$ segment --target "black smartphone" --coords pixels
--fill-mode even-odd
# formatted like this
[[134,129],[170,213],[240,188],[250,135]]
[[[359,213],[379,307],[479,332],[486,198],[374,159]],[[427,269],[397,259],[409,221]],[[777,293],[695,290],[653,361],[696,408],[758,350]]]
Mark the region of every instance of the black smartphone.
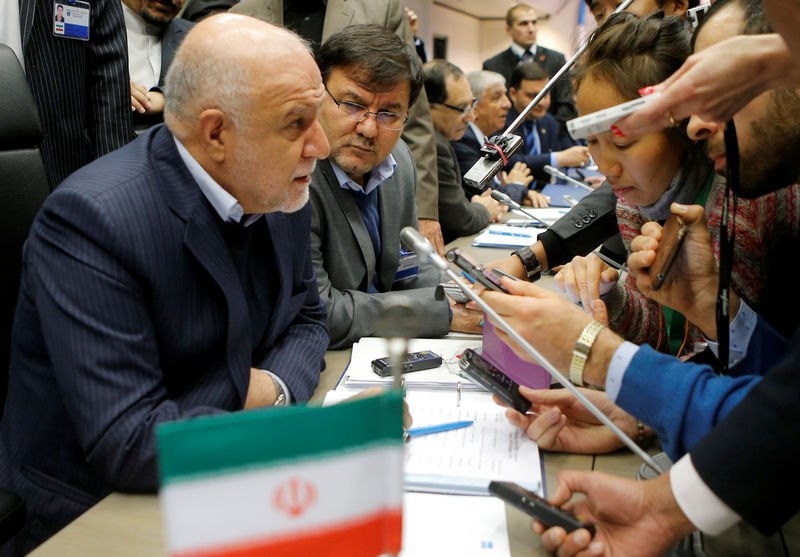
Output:
[[478,282],[486,288],[507,293],[509,292],[501,285],[500,278],[495,273],[476,261],[459,248],[453,248],[446,253],[447,260],[453,263],[465,272],[469,277]]
[[[419,352],[409,353],[404,361],[401,373],[405,373],[435,368],[442,365],[442,357],[431,351],[421,351]],[[392,375],[393,367],[388,356],[383,358],[376,359],[371,362],[373,372],[382,377],[386,377]]]
[[545,527],[560,526],[568,533],[580,528],[586,528],[593,536],[595,532],[595,527],[581,522],[575,515],[570,512],[550,504],[538,495],[512,482],[491,481],[489,485],[489,492],[505,501],[541,522]]
[[465,375],[497,396],[507,405],[524,414],[530,409],[531,403],[519,393],[519,385],[497,368],[472,349],[466,349],[459,359],[459,367]]
[[666,221],[662,229],[661,240],[657,251],[655,259],[649,270],[649,275],[652,280],[651,290],[658,290],[662,285],[671,267],[678,255],[689,228],[678,216],[673,214]]

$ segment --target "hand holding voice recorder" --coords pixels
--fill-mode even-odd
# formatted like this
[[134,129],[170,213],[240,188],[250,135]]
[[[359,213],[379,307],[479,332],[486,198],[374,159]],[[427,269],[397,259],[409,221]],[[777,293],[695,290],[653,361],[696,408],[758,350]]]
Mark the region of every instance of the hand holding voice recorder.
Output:
[[495,395],[506,405],[524,414],[530,409],[531,403],[519,393],[519,385],[497,368],[472,349],[466,349],[462,354],[459,360],[460,371],[470,379],[482,386]]
[[508,482],[492,481],[489,485],[489,492],[536,519],[546,527],[560,526],[568,533],[580,528],[586,528],[593,536],[595,532],[595,527],[581,522],[575,515],[570,512],[550,504],[545,500],[536,494],[523,488],[516,483]]
[[688,226],[676,215],[672,214],[666,221],[662,229],[661,238],[656,254],[655,259],[649,270],[649,275],[652,281],[651,290],[658,290],[662,285],[673,264],[679,253],[688,230]]

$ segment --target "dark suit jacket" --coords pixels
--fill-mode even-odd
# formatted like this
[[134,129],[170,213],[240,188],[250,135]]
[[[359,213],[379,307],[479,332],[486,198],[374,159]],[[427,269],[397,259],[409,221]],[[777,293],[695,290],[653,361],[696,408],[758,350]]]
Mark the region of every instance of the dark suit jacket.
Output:
[[[484,155],[480,152],[483,142],[477,138],[471,127],[468,127],[463,137],[459,140],[452,143],[456,156],[459,169],[462,179],[475,163],[475,162]],[[502,191],[508,195],[518,203],[522,203],[523,199],[527,194],[527,188],[521,184],[513,183],[509,183],[501,185],[496,180],[492,180],[491,187]],[[482,193],[478,190],[461,182],[467,198],[471,198],[472,195]],[[510,168],[510,165],[505,168]]]
[[490,216],[488,209],[479,204],[470,202],[464,194],[461,172],[457,165],[456,154],[453,147],[449,141],[437,131],[436,135],[437,155],[437,162],[439,177],[439,217],[445,244],[459,237],[476,233],[489,224]]
[[275,248],[275,282],[279,284],[269,325],[259,346],[251,346],[250,320],[244,291],[220,230],[219,219],[180,158],[170,132],[158,125],[124,148],[97,161],[70,177],[48,198],[33,225],[24,253],[24,268],[12,342],[8,402],[0,431],[0,483],[23,495],[28,507],[28,522],[20,544],[28,551],[112,491],[155,491],[158,484],[154,428],[162,422],[243,408],[252,366],[274,372],[284,380],[296,400],[307,400],[316,386],[328,343],[324,307],[319,299],[309,253],[310,207],[295,213],[266,214],[267,229]]
[[130,91],[125,28],[120,0],[96,0],[91,3],[90,40],[86,41],[55,37],[52,32],[52,3],[48,0],[19,0],[21,33],[26,76],[43,126],[42,156],[51,187],[55,187],[71,173],[94,159],[122,146],[133,138],[130,103]]
[[788,353],[779,364],[768,371],[766,375],[730,413],[690,451],[692,461],[698,473],[711,490],[731,508],[766,535],[772,533],[784,522],[800,510],[800,484],[792,477],[800,455],[800,361],[800,329],[797,329],[790,341]]
[[[402,137],[412,151],[418,175],[416,191],[417,213],[420,219],[438,219],[438,191],[435,142],[433,135],[434,131],[428,101],[423,88],[416,102],[409,109],[409,119],[404,127]],[[374,24],[379,25],[395,33],[414,48],[414,39],[401,0],[327,0],[322,39],[323,43],[333,34],[351,25],[364,24]],[[277,25],[283,25],[283,0],[243,0],[231,8],[231,11],[254,16]]]
[[[559,121],[563,128],[565,121],[577,117],[577,110],[574,103],[572,86],[570,80],[566,77],[562,77],[551,90],[551,104],[548,111]],[[509,48],[483,62],[483,69],[498,72],[506,78],[507,85],[510,80],[512,71],[519,62],[519,58]],[[567,61],[562,53],[537,45],[535,61],[544,66],[551,78]]]
[[[449,331],[449,310],[447,302],[436,298],[436,286],[440,280],[439,273],[427,262],[419,261],[419,274],[394,282],[399,260],[400,230],[405,226],[416,226],[417,220],[414,197],[415,169],[409,149],[401,140],[392,152],[397,164],[394,174],[378,186],[380,224],[381,252],[377,258],[362,216],[353,196],[341,188],[329,161],[320,161],[312,175],[311,190],[312,219],[311,230],[311,252],[320,295],[327,305],[332,348],[348,347],[363,336],[374,336],[377,319],[393,304],[400,300],[407,302],[421,318],[419,337],[446,335]],[[376,272],[378,293],[368,293],[369,286]]]
[[[538,190],[550,181],[550,175],[545,172],[543,168],[551,163],[550,153],[564,150],[574,146],[574,142],[567,135],[563,133],[557,120],[547,112],[543,117],[533,122],[539,136],[541,152],[536,154],[530,154],[534,145],[529,145],[524,131],[527,127],[526,122],[521,123],[516,132],[523,137],[524,143],[520,148],[511,158],[512,162],[522,161],[529,167],[537,182]],[[506,126],[509,126],[520,114],[512,107],[507,114]]]

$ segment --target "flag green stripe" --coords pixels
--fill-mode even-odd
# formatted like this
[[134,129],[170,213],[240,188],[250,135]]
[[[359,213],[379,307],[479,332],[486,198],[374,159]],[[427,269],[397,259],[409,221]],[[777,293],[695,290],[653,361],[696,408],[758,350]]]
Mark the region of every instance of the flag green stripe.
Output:
[[390,444],[402,444],[402,396],[392,391],[379,396],[323,408],[319,407],[294,406],[205,417],[162,424],[157,428],[157,436],[162,483],[167,483],[191,476],[223,473],[227,469],[244,470],[254,467],[269,466],[322,456],[327,453],[332,456],[343,452]]

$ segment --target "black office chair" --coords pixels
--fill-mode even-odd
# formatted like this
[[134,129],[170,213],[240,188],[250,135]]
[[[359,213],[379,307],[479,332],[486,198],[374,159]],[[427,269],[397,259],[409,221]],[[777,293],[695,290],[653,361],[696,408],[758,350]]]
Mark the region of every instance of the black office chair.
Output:
[[[0,44],[0,211],[0,253],[4,261],[0,268],[0,284],[5,284],[0,293],[0,418],[6,400],[11,331],[20,280],[22,247],[35,216],[50,191],[39,148],[42,137],[42,130],[37,112],[22,69],[14,52],[4,44]],[[0,488],[0,545],[18,532],[25,520],[25,504],[18,495]]]

